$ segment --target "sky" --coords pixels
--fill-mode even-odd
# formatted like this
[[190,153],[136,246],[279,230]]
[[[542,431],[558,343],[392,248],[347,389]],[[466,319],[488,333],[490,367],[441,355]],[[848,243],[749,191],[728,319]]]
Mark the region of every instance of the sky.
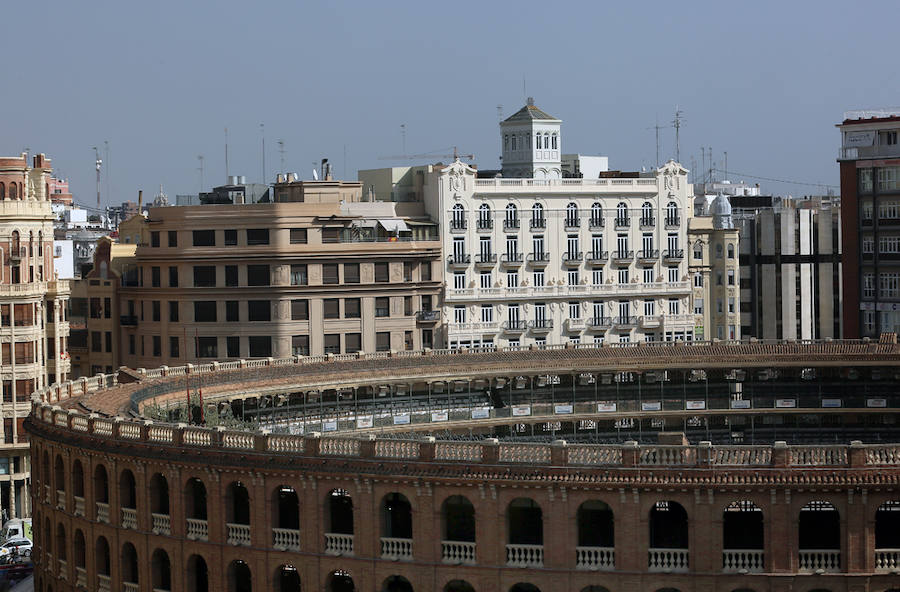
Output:
[[611,169],[636,170],[656,164],[655,124],[667,126],[660,130],[660,160],[676,156],[672,119],[677,106],[684,116],[679,141],[682,164],[699,173],[702,147],[710,147],[720,170],[727,150],[729,178],[760,183],[767,194],[824,194],[827,187],[768,181],[762,178],[837,186],[839,135],[835,127],[845,110],[899,105],[895,36],[878,32],[872,21],[898,22],[900,6],[896,1],[851,3],[830,1],[682,2],[394,2],[181,0],[49,1],[6,3],[0,47],[6,58],[0,127],[0,155],[46,152],[58,174],[69,180],[77,203],[96,204],[94,145],[105,160],[101,189],[103,205],[156,195],[196,194],[201,187],[206,190],[225,181],[225,132],[228,128],[230,173],[261,181],[264,137],[266,179],[287,170],[311,179],[313,164],[328,157],[337,178],[355,180],[358,169],[430,162],[384,159],[403,154],[470,152],[479,168],[499,168],[498,105],[508,117],[533,96],[538,107],[563,120],[562,151],[609,156]]

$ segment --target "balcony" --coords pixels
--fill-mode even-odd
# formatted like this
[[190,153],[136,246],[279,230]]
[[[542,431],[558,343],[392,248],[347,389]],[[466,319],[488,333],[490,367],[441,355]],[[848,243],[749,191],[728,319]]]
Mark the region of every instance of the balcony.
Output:
[[580,251],[576,252],[564,252],[562,260],[563,264],[567,266],[578,266],[583,261],[584,257],[584,253]]
[[863,146],[857,147],[843,147],[839,149],[838,160],[851,160],[871,158],[885,158],[900,157],[900,145],[895,144],[893,145]]
[[446,564],[455,565],[474,565],[476,562],[476,542],[454,541],[442,541],[442,562]]
[[659,256],[659,250],[652,249],[650,250],[644,250],[638,251],[637,256],[638,260],[643,261],[656,260]]
[[97,521],[103,523],[108,524],[110,523],[109,512],[109,504],[102,502],[96,502],[96,511]]
[[542,253],[533,253],[528,255],[528,261],[530,265],[544,267],[549,263],[550,257],[549,253],[546,252]]
[[467,254],[461,254],[459,255],[451,255],[447,257],[448,265],[452,268],[467,268],[471,261],[471,255]]
[[588,264],[593,265],[602,265],[606,263],[609,259],[609,251],[589,251],[587,254],[587,260]]
[[137,326],[138,322],[138,319],[136,315],[120,315],[120,325],[125,326]]
[[451,233],[459,233],[464,232],[467,228],[467,221],[464,219],[451,219],[449,224]]
[[14,247],[10,249],[7,258],[9,262],[14,264],[17,263],[27,256],[27,249],[24,247],[20,247],[18,248]]
[[586,323],[585,319],[577,318],[569,318],[565,320],[564,328],[566,332],[574,333],[578,333],[582,331],[586,328]]
[[81,496],[73,496],[74,504],[74,512],[73,512],[75,516],[85,516],[85,498]]
[[615,228],[620,229],[628,228],[630,225],[630,219],[626,217],[617,217],[615,220]]
[[632,262],[634,258],[634,251],[630,250],[618,250],[612,252],[612,259],[614,263],[623,263],[627,264]]
[[530,221],[530,226],[531,230],[542,230],[546,228],[546,219],[542,217],[540,218],[532,218]]
[[833,573],[840,572],[840,550],[836,549],[820,549],[816,550],[802,549],[799,552],[799,570],[806,572],[817,572],[821,570],[826,573]]
[[566,217],[565,220],[565,228],[568,230],[577,230],[580,226],[580,218],[576,217]]
[[163,535],[171,535],[171,526],[169,514],[151,513],[151,529],[154,534]]
[[610,547],[586,547],[578,546],[576,549],[576,569],[587,570],[610,571],[615,570],[615,557],[614,548]]
[[591,217],[589,221],[589,229],[602,229],[605,225],[605,219],[602,217]]
[[346,555],[352,556],[354,552],[354,534],[325,533],[325,553],[329,555],[341,556]]
[[300,531],[294,529],[276,528],[272,528],[273,536],[273,546],[276,550],[287,551],[300,551]]
[[676,227],[680,226],[681,221],[680,216],[676,215],[672,216],[665,216],[665,226],[668,228]]
[[507,566],[512,567],[525,568],[536,567],[538,568],[543,567],[543,545],[513,544],[506,544],[507,558]]
[[654,216],[642,216],[639,223],[641,228],[651,228],[655,227],[656,221]]
[[523,333],[526,328],[526,321],[506,321],[502,323],[501,328],[504,332],[509,333]]
[[684,257],[684,249],[671,249],[664,251],[663,256],[664,260],[682,260]]
[[496,264],[497,260],[497,255],[493,253],[478,253],[475,257],[475,266],[483,268],[492,267]]
[[121,507],[121,522],[122,528],[137,530],[137,517],[136,508]]
[[190,540],[208,541],[208,520],[203,519],[186,518],[186,537]]
[[407,561],[411,561],[413,557],[413,543],[412,539],[404,538],[381,537],[381,543],[382,551],[381,555],[382,559],[386,559],[396,561],[400,560]]
[[553,326],[553,320],[548,318],[540,319],[533,320],[529,322],[529,326],[530,330],[534,333],[548,333],[552,330]]
[[449,329],[451,333],[458,334],[464,333],[471,334],[490,334],[497,333],[500,326],[499,322],[472,322],[470,323],[449,323]]
[[422,323],[432,323],[440,321],[441,315],[441,310],[424,310],[416,312],[416,318],[417,322]]
[[493,219],[478,219],[476,223],[476,227],[478,231],[485,231],[493,229]]
[[251,533],[249,524],[244,524],[226,523],[227,535],[227,543],[234,546],[251,546]]
[[617,327],[633,327],[637,325],[637,316],[620,316],[613,318],[613,325]]
[[520,220],[516,219],[504,219],[503,225],[504,231],[514,230],[518,230],[520,227]]
[[603,330],[608,329],[612,326],[613,322],[612,317],[593,317],[588,320],[588,330]]
[[900,569],[900,549],[892,548],[875,548],[875,569],[879,571],[894,571]]
[[650,548],[648,551],[648,572],[654,572],[677,573],[686,573],[689,569],[689,553],[688,549],[667,548]]
[[639,323],[642,328],[657,328],[661,326],[661,317],[657,315],[645,315],[640,317]]
[[761,549],[728,549],[723,551],[723,572],[732,573],[762,573],[764,570],[764,551]]
[[524,258],[524,254],[520,253],[507,253],[500,256],[500,265],[504,267],[516,267],[520,266],[523,262]]

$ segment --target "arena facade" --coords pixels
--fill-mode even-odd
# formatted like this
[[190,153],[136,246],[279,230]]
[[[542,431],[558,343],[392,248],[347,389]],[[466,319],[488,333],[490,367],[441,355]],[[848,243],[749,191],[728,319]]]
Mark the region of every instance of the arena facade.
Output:
[[[880,592],[900,587],[900,431],[897,425],[900,351],[895,339],[868,341],[631,344],[489,351],[406,352],[258,360],[121,372],[58,384],[36,392],[27,426],[32,443],[36,591],[59,592],[80,589],[134,592],[276,591],[626,592]],[[188,416],[204,425],[177,421]]]

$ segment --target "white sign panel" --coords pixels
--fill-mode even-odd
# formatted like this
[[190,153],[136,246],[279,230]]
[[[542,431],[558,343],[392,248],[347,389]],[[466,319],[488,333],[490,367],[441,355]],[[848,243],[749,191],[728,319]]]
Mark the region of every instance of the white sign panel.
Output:
[[642,405],[642,411],[661,411],[661,402],[657,401],[653,401],[651,402],[642,402],[641,407]]
[[874,145],[875,131],[853,131],[845,133],[845,147],[851,147],[870,146]]
[[689,400],[685,402],[685,408],[688,410],[703,410],[707,407],[705,401],[699,400]]
[[445,410],[443,411],[433,411],[431,414],[431,421],[433,422],[448,421],[449,417],[449,412]]
[[288,427],[289,433],[292,435],[302,435],[304,432],[304,426],[301,424],[295,422],[291,422]]
[[558,405],[555,405],[554,410],[554,414],[571,414],[574,412],[573,405],[569,404],[562,404]]
[[402,414],[393,416],[393,421],[394,425],[405,425],[410,423],[410,416],[407,412],[406,414]]
[[518,417],[527,416],[531,415],[531,407],[528,405],[523,405],[519,406],[513,406],[511,409],[511,413],[513,417]]
[[615,412],[617,408],[617,404],[614,402],[598,402],[597,407],[597,412]]
[[322,425],[322,431],[325,432],[337,431],[337,420],[332,420],[330,421],[324,421]]
[[796,408],[796,399],[776,399],[775,404],[775,408]]
[[751,409],[751,400],[732,400],[730,405],[732,409]]
[[828,398],[822,399],[821,406],[824,408],[838,408],[842,407],[842,400],[834,398]]
[[486,419],[490,417],[490,408],[477,408],[471,410],[471,415],[472,419]]
[[362,416],[357,418],[357,428],[369,428],[373,427],[373,416]]
[[886,399],[880,398],[872,398],[867,400],[866,406],[872,408],[887,408],[887,403]]

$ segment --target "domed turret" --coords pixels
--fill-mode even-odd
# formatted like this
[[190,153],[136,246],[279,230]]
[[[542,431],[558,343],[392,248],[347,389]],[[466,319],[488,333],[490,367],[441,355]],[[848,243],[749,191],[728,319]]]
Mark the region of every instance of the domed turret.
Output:
[[729,199],[727,195],[720,193],[711,203],[710,212],[713,217],[713,226],[717,229],[734,229],[732,217],[732,207]]

